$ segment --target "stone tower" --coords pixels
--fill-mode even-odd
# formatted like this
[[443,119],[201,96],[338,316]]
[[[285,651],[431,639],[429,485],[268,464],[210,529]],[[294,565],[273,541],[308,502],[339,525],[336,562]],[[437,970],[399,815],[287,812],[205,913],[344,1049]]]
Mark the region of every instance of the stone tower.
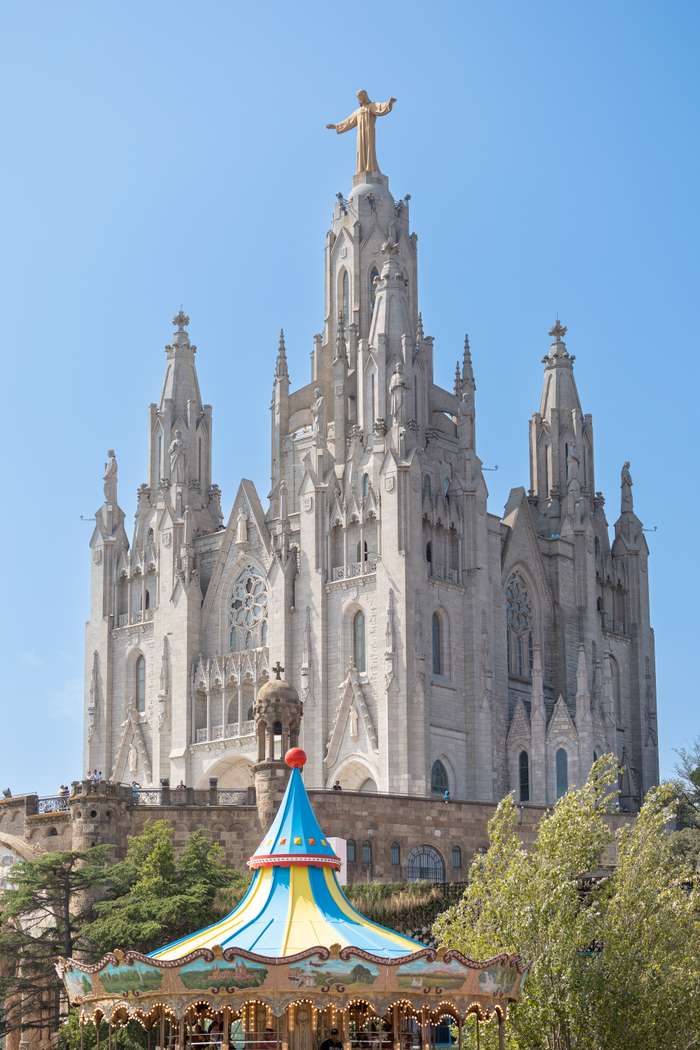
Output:
[[259,822],[263,830],[267,830],[279,806],[286,787],[289,770],[284,758],[288,751],[298,745],[303,709],[303,705],[295,688],[280,676],[283,670],[278,663],[274,669],[277,675],[261,687],[258,693],[255,705],[255,731],[257,743],[257,761],[253,768]]

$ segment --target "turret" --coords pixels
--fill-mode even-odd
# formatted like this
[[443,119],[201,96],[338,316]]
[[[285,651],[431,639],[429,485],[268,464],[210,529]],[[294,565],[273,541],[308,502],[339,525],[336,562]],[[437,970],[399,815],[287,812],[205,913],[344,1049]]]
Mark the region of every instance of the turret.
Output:
[[[539,411],[532,416],[530,427],[530,453],[531,493],[537,498],[545,531],[549,534],[560,533],[562,518],[568,514],[573,518],[573,506],[581,493],[591,501],[595,490],[593,452],[592,417],[583,414],[573,372],[575,357],[568,352],[564,338],[568,329],[557,319],[549,333],[553,340],[543,360],[545,367],[544,380]],[[567,503],[567,494],[572,497]]]
[[258,693],[254,709],[255,729],[257,744],[257,762],[253,768],[259,821],[262,828],[267,828],[279,805],[287,785],[288,769],[284,761],[285,752],[298,745],[303,707],[296,690],[287,680],[280,677],[285,669],[278,664],[272,669],[276,677],[263,685]]

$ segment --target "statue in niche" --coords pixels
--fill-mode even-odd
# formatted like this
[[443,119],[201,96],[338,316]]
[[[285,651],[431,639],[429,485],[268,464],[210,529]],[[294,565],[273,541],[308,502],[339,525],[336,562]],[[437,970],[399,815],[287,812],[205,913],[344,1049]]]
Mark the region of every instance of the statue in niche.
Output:
[[115,453],[113,449],[109,449],[107,453],[108,458],[105,465],[103,478],[104,486],[104,494],[105,502],[109,504],[117,504],[117,491],[118,469]]
[[312,407],[313,429],[314,434],[323,439],[325,438],[326,429],[325,408],[325,398],[320,387],[316,387],[314,391],[314,401]]
[[406,384],[403,372],[402,362],[398,359],[395,363],[389,387],[391,413],[394,424],[401,425],[404,421],[404,414]]
[[397,99],[393,97],[382,103],[372,102],[365,90],[359,90],[356,95],[360,106],[344,120],[337,124],[330,123],[326,125],[327,129],[335,130],[339,135],[357,127],[356,168],[355,174],[374,173],[380,173],[376,152],[376,135],[375,130],[376,118],[390,113]]
[[242,507],[239,511],[237,518],[236,531],[236,543],[241,544],[247,543],[248,539],[248,518]]
[[621,472],[621,513],[633,512],[633,506],[632,487],[633,483],[630,471],[630,462],[625,460]]
[[139,759],[137,748],[133,742],[129,749],[127,763],[130,775],[133,781],[137,778]]
[[354,704],[353,705],[350,712],[350,735],[353,740],[357,740],[359,735],[359,722],[357,710]]
[[184,443],[182,439],[182,433],[180,429],[174,430],[174,438],[169,447],[170,465],[170,472],[171,482],[181,484],[185,483],[186,465]]

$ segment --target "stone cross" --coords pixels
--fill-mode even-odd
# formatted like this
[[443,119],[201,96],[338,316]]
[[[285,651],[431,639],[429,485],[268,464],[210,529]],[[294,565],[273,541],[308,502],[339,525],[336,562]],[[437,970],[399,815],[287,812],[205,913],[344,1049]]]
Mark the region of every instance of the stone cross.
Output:
[[278,659],[276,666],[271,667],[273,672],[274,672],[277,680],[281,680],[281,676],[285,669],[281,665]]

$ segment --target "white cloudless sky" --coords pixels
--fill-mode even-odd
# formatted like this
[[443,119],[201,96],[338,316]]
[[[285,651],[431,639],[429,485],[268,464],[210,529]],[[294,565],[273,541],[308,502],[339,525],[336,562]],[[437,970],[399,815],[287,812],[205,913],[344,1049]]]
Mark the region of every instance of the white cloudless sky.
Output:
[[382,4],[169,2],[66,3],[4,4],[0,10],[0,286],[3,384],[0,645],[0,787],[46,793],[81,774],[83,635],[88,603],[90,517],[102,500],[101,475],[107,447],[118,450],[121,506],[132,516],[137,485],[145,479],[147,405],[158,398],[173,315],[181,303],[190,315],[203,398],[214,405],[214,471],[228,511],[240,477],[252,478],[264,500],[269,486],[269,400],[279,327],[285,327],[293,385],[308,382],[312,335],[322,327],[323,243],[336,191],[350,191],[355,138],[323,129],[351,112],[360,86],[379,99],[397,95],[396,111],[378,125],[378,155],[395,196],[411,193],[411,222],[419,237],[420,295],[426,331],[435,337],[436,379],[449,387],[465,330],[470,333],[477,379],[478,451],[489,466],[490,510],[500,513],[511,486],[528,484],[528,418],[538,405],[548,330],[558,312],[567,326],[583,408],[595,418],[597,486],[605,492],[611,525],[619,511],[619,470],[631,459],[636,511],[650,528],[652,614],[656,635],[662,773],[672,772],[676,749],[700,734],[694,652],[697,646],[698,382],[700,7],[695,3],[457,2]]

